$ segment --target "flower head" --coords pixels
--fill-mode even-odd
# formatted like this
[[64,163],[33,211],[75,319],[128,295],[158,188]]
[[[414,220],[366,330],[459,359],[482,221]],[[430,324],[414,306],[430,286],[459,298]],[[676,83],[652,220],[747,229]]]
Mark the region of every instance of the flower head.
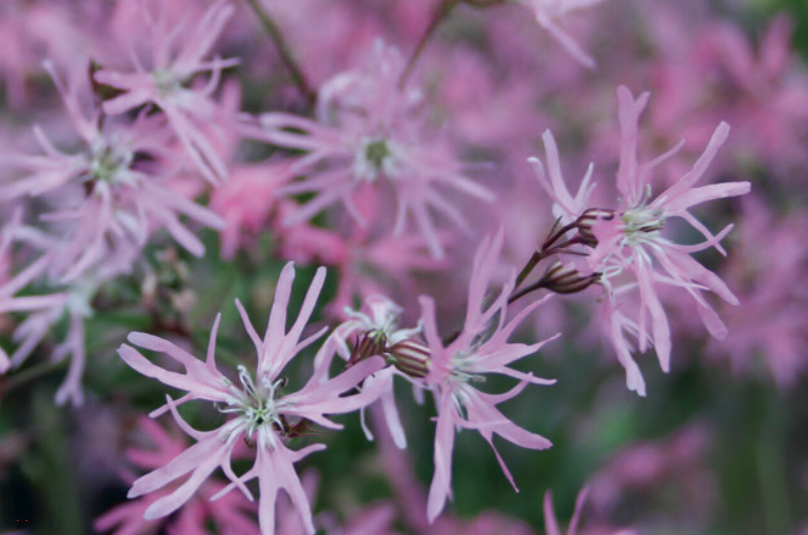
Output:
[[[283,187],[278,192],[288,195],[310,192],[317,195],[288,218],[286,224],[291,225],[308,219],[332,205],[340,202],[361,226],[393,224],[393,235],[401,235],[411,218],[427,242],[430,252],[437,258],[444,256],[444,248],[437,231],[433,214],[438,214],[462,230],[468,229],[467,221],[446,193],[459,192],[479,199],[491,200],[491,193],[464,175],[462,167],[444,140],[425,137],[424,121],[419,109],[420,92],[408,88],[400,89],[396,85],[405,62],[397,51],[379,43],[365,70],[346,72],[336,76],[321,88],[317,122],[286,113],[268,113],[261,117],[262,130],[254,132],[255,136],[282,147],[305,151],[305,155],[296,159],[292,167],[296,173],[306,175],[306,179]],[[384,194],[391,193],[396,207],[394,221],[369,221],[365,211],[357,207],[356,196],[369,188],[380,193],[377,204],[383,204]],[[379,211],[382,217],[389,212]]]
[[[372,402],[379,394],[369,388],[355,395],[343,396],[369,375],[384,366],[380,358],[366,360],[329,379],[327,366],[317,366],[310,380],[297,392],[285,395],[286,379],[280,375],[287,364],[302,350],[323,335],[323,330],[301,340],[302,332],[312,312],[325,279],[325,268],[318,269],[291,329],[286,330],[287,311],[294,278],[294,264],[288,263],[280,275],[266,332],[263,338],[259,337],[242,306],[237,302],[245,327],[255,346],[258,356],[255,375],[242,365],[238,371],[238,382],[233,382],[217,370],[215,359],[215,342],[220,316],[214,322],[205,363],[170,342],[141,332],[129,335],[129,342],[144,348],[165,353],[183,365],[186,373],[172,372],[154,365],[132,347],[123,344],[118,352],[128,364],[141,373],[187,392],[178,403],[196,399],[217,403],[229,419],[219,428],[205,433],[193,429],[178,414],[175,401],[168,397],[168,408],[182,429],[197,440],[195,444],[162,467],[136,480],[128,496],[135,497],[152,492],[190,473],[188,479],[173,492],[153,503],[146,511],[146,519],[166,516],[181,507],[212,472],[220,466],[231,482],[219,495],[225,494],[236,486],[252,499],[245,482],[258,478],[259,495],[259,521],[262,535],[274,534],[275,501],[281,488],[287,493],[306,526],[307,533],[315,533],[309,502],[293,465],[311,453],[325,448],[324,444],[313,444],[298,450],[289,449],[288,442],[301,428],[312,423],[331,429],[340,429],[340,425],[328,419],[325,415],[352,412]],[[240,476],[235,474],[229,463],[236,443],[245,440],[255,448],[255,461],[252,468]],[[321,354],[335,349],[327,340],[315,361],[328,362]]]
[[[191,161],[207,180],[215,184],[222,182],[228,174],[217,145],[217,129],[211,122],[221,119],[218,106],[211,97],[218,87],[223,69],[238,64],[237,60],[223,60],[217,57],[211,61],[205,60],[227,21],[233,15],[234,7],[225,0],[216,1],[204,13],[191,32],[187,32],[178,48],[176,42],[182,28],[181,24],[169,29],[165,11],[166,0],[162,0],[162,10],[158,19],[154,20],[144,11],[151,27],[152,65],[146,69],[135,56],[135,72],[122,72],[104,68],[95,73],[95,81],[125,91],[120,95],[104,102],[103,108],[106,114],[117,115],[150,103],[154,104],[162,110]],[[186,87],[188,83],[196,74],[211,72],[208,83],[201,87]]]
[[[525,308],[506,324],[505,320],[507,300],[513,288],[513,276],[505,285],[501,293],[488,304],[486,293],[493,276],[502,246],[504,232],[500,231],[494,238],[484,240],[476,252],[469,286],[467,310],[463,327],[450,342],[443,342],[438,335],[434,301],[428,297],[421,297],[424,333],[431,355],[430,373],[424,380],[435,395],[438,412],[434,454],[435,470],[428,498],[428,518],[433,521],[444,507],[446,498],[451,495],[451,463],[455,429],[472,429],[478,431],[492,447],[508,480],[516,488],[513,478],[492,444],[494,434],[523,447],[534,449],[545,449],[551,446],[550,440],[520,428],[496,409],[496,405],[517,396],[529,383],[549,385],[555,382],[510,368],[510,364],[536,351],[554,337],[534,344],[508,343],[508,338],[525,317],[543,302],[539,300]],[[499,374],[518,379],[520,384],[504,394],[490,394],[478,390],[477,385],[484,383],[486,374]]]

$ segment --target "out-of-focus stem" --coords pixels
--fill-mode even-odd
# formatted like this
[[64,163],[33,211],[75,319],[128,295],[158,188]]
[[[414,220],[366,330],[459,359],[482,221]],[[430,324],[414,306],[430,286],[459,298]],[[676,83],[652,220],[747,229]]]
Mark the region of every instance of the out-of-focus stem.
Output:
[[289,48],[278,26],[263,7],[258,0],[246,0],[259,19],[262,25],[272,40],[279,53],[281,60],[288,70],[294,82],[298,87],[308,103],[313,104],[316,99],[316,92],[312,90],[303,72],[293,57]]
[[425,32],[417,44],[404,69],[402,72],[398,82],[398,86],[400,90],[405,87],[407,80],[417,61],[420,57],[426,45],[435,32],[440,23],[445,19],[460,0],[440,0],[431,21]]
[[0,377],[0,400],[13,391],[18,389],[47,374],[65,367],[69,361],[66,359],[54,362],[50,361],[42,362],[8,378],[4,378]]

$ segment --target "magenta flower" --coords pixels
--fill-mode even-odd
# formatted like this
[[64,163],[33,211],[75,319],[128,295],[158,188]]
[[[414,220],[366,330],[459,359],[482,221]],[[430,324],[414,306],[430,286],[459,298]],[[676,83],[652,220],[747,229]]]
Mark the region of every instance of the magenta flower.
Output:
[[[135,72],[125,72],[103,69],[95,73],[95,81],[126,91],[125,93],[104,102],[103,109],[107,114],[117,115],[150,103],[156,104],[164,114],[192,162],[205,178],[215,185],[227,178],[227,170],[219,151],[216,122],[221,119],[218,106],[211,96],[217,90],[223,69],[238,64],[236,59],[223,60],[217,57],[210,61],[205,60],[227,21],[233,13],[234,7],[225,0],[219,0],[211,5],[180,44],[176,42],[182,26],[168,28],[164,11],[156,21],[150,20],[152,56],[151,66],[147,68],[134,56]],[[204,86],[184,87],[195,75],[210,71],[210,78]]]
[[[330,380],[326,366],[316,367],[311,378],[302,389],[287,396],[280,393],[286,382],[280,375],[286,365],[302,350],[323,335],[323,330],[301,340],[302,331],[312,313],[325,279],[325,268],[319,268],[306,295],[297,318],[290,329],[286,330],[287,311],[294,278],[294,265],[290,262],[284,268],[279,278],[266,332],[261,340],[239,302],[237,306],[258,354],[255,378],[244,366],[239,367],[239,386],[217,370],[215,360],[215,342],[220,316],[214,322],[205,363],[170,342],[144,333],[132,333],[128,338],[131,343],[150,350],[164,353],[184,366],[186,373],[173,372],[154,365],[133,348],[124,344],[118,351],[124,361],[140,373],[187,392],[177,403],[168,397],[168,408],[182,429],[197,440],[195,444],[164,466],[138,479],[128,494],[132,498],[150,493],[186,476],[187,480],[170,494],[154,502],[145,512],[146,519],[169,515],[183,505],[213,471],[220,467],[231,482],[218,496],[225,494],[236,486],[252,499],[245,482],[258,478],[259,494],[259,523],[263,535],[275,533],[275,502],[281,488],[288,494],[310,534],[315,533],[309,502],[293,465],[313,452],[326,448],[323,444],[313,444],[298,450],[289,449],[286,441],[300,423],[310,422],[331,429],[338,429],[342,426],[328,419],[324,415],[353,412],[378,398],[378,392],[368,388],[358,394],[340,397],[383,366],[381,359],[373,358],[359,363]],[[205,400],[223,405],[222,412],[231,416],[220,428],[205,432],[194,430],[179,416],[175,405],[194,399]],[[255,462],[250,470],[239,476],[232,471],[230,460],[234,449],[244,439],[255,445]],[[326,342],[320,352],[333,351],[334,345]],[[152,414],[165,412],[165,406]],[[328,361],[319,355],[317,361]]]
[[[427,511],[430,522],[439,515],[451,493],[451,466],[455,430],[464,428],[478,431],[494,450],[504,473],[516,490],[514,480],[493,444],[494,434],[523,447],[533,449],[547,449],[552,443],[543,437],[520,428],[496,409],[496,405],[517,396],[529,383],[549,385],[556,381],[536,377],[507,367],[513,362],[535,352],[558,335],[534,344],[508,343],[508,338],[525,317],[545,300],[537,301],[524,308],[507,325],[505,320],[507,300],[513,289],[514,274],[494,300],[487,300],[486,291],[493,277],[502,246],[503,234],[502,230],[491,240],[486,238],[476,252],[471,276],[465,321],[461,331],[447,344],[438,335],[434,300],[429,297],[421,297],[424,334],[431,353],[430,374],[424,379],[435,395],[438,412],[434,454],[435,471],[429,493]],[[500,394],[491,394],[480,391],[474,385],[483,382],[487,374],[499,374],[519,379],[519,384],[510,391]]]
[[[439,214],[460,229],[467,230],[468,225],[462,213],[450,199],[456,191],[483,200],[493,199],[491,193],[465,176],[461,165],[444,139],[426,136],[423,118],[415,107],[421,103],[420,92],[412,89],[400,89],[396,86],[403,67],[403,59],[397,51],[378,42],[365,70],[341,73],[320,88],[317,121],[285,113],[268,113],[261,117],[262,130],[250,134],[281,147],[307,152],[296,160],[291,168],[295,174],[309,175],[303,180],[281,188],[278,194],[289,195],[310,192],[317,195],[284,221],[290,225],[306,220],[332,205],[340,203],[361,226],[387,226],[392,223],[394,236],[402,234],[411,219],[425,239],[433,256],[440,259],[445,253],[432,214]],[[356,204],[356,196],[366,187],[383,193],[392,193],[395,206],[394,220],[373,221]],[[390,212],[380,210],[378,215],[386,217]],[[383,205],[382,197],[377,202]]]

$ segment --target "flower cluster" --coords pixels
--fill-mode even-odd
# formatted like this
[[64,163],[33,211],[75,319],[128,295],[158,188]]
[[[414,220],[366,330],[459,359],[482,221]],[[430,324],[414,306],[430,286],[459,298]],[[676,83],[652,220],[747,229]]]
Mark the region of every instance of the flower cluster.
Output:
[[[798,412],[776,389],[799,393],[808,365],[808,305],[803,176],[808,132],[808,74],[791,43],[800,22],[780,14],[747,36],[748,7],[691,6],[592,0],[408,0],[336,2],[332,0],[119,0],[115,2],[5,0],[0,7],[0,442],[0,485],[23,512],[34,494],[47,502],[36,511],[71,510],[31,527],[38,532],[83,533],[81,510],[94,514],[94,530],[118,535],[380,533],[529,535],[542,527],[545,535],[562,535],[552,496],[571,514],[566,534],[636,535],[641,532],[740,533],[749,526],[783,534],[797,518],[779,505],[798,487],[791,464],[804,463]],[[767,495],[760,521],[732,520],[723,481],[746,485],[737,496]],[[723,462],[708,467],[709,445],[747,441]],[[710,366],[727,362],[745,386],[730,389]],[[60,501],[52,487],[90,489]],[[110,462],[91,467],[72,460],[100,456]],[[267,328],[259,332],[254,318],[269,310]],[[127,502],[107,491],[128,484]],[[50,373],[62,374],[62,384],[51,389]],[[527,512],[521,520],[503,515],[505,510]],[[113,423],[95,422],[99,407]]]

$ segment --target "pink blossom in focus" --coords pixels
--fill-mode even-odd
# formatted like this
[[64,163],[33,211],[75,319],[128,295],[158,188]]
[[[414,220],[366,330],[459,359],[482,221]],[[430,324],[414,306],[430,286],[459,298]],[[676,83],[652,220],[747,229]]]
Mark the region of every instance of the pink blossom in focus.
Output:
[[[189,392],[176,403],[168,397],[168,408],[181,428],[198,442],[167,464],[135,481],[128,495],[133,498],[155,491],[178,479],[190,474],[189,478],[172,493],[156,501],[146,510],[145,518],[152,519],[169,515],[183,505],[218,466],[232,482],[219,495],[225,494],[237,486],[248,497],[253,497],[244,483],[258,478],[259,495],[259,522],[262,535],[271,535],[275,529],[275,502],[281,488],[289,495],[309,534],[315,533],[309,503],[293,465],[311,453],[325,449],[324,444],[313,444],[296,451],[288,448],[285,437],[294,431],[296,425],[306,421],[330,429],[340,429],[340,425],[328,419],[324,415],[352,412],[375,400],[379,393],[368,388],[355,395],[341,396],[384,365],[380,359],[373,358],[361,362],[329,380],[327,366],[318,366],[303,389],[288,395],[279,394],[286,382],[280,375],[286,365],[302,350],[323,335],[323,330],[302,340],[302,332],[312,312],[325,279],[325,268],[319,268],[306,295],[297,318],[290,329],[286,330],[287,311],[294,278],[294,265],[290,262],[284,268],[279,278],[266,333],[262,339],[255,330],[241,305],[237,302],[245,327],[258,353],[255,380],[245,366],[239,366],[240,387],[217,370],[215,360],[215,343],[220,317],[214,322],[205,363],[200,361],[172,343],[144,333],[133,333],[128,338],[131,343],[150,350],[164,353],[183,365],[187,373],[172,372],[154,365],[133,348],[124,344],[118,351],[124,361],[140,373]],[[179,416],[175,405],[194,399],[209,401],[223,405],[222,413],[234,415],[219,428],[205,433],[193,429]],[[235,474],[230,465],[233,449],[244,439],[255,445],[255,461],[252,468],[240,476]],[[320,352],[335,351],[334,345],[326,342]],[[319,355],[316,361],[328,361]],[[164,407],[152,414],[164,412]]]
[[[726,327],[701,293],[708,289],[729,303],[737,305],[737,299],[722,280],[691,257],[692,253],[714,247],[724,254],[719,242],[732,229],[731,224],[715,236],[689,212],[690,208],[707,201],[741,195],[750,191],[750,182],[732,182],[695,187],[728,135],[729,127],[725,122],[719,125],[704,152],[689,171],[652,200],[652,179],[655,168],[678,151],[681,145],[650,161],[641,164],[638,160],[638,120],[650,96],[647,92],[635,100],[628,89],[621,85],[618,91],[621,144],[620,163],[617,173],[617,188],[620,194],[620,207],[616,210],[597,208],[587,224],[577,228],[596,243],[595,247],[583,246],[591,273],[601,273],[599,281],[608,293],[602,311],[605,328],[626,371],[628,388],[645,396],[645,385],[638,367],[631,357],[627,334],[636,337],[638,350],[644,352],[651,344],[655,347],[661,367],[666,373],[670,367],[671,337],[669,323],[658,294],[659,285],[685,289],[695,302],[698,313],[710,333],[717,338],[725,337]],[[579,221],[594,185],[589,185],[590,169],[576,194],[572,195],[564,184],[552,135],[547,131],[543,137],[547,153],[549,176],[537,159],[534,163],[540,182],[554,202],[554,213],[564,221]],[[679,217],[706,238],[704,242],[696,245],[680,245],[662,235],[666,220]],[[620,303],[631,298],[633,293],[637,295],[637,306],[626,307]]]
[[[444,507],[446,499],[451,496],[452,453],[456,429],[476,429],[492,447],[508,480],[516,488],[514,480],[493,445],[494,434],[525,448],[544,449],[551,447],[550,440],[520,428],[497,410],[496,405],[517,396],[529,383],[549,385],[555,382],[509,368],[509,364],[537,351],[547,342],[558,336],[534,344],[508,343],[507,340],[524,318],[544,301],[539,300],[526,307],[506,324],[506,304],[513,287],[513,276],[495,299],[487,299],[487,290],[493,276],[503,242],[503,232],[501,231],[492,239],[486,238],[477,250],[469,285],[468,302],[462,330],[448,342],[442,341],[438,334],[434,299],[425,296],[420,298],[423,321],[423,332],[431,353],[430,371],[425,381],[434,393],[438,412],[434,452],[435,471],[429,493],[427,513],[430,521],[434,521]],[[489,394],[478,390],[473,384],[484,380],[485,375],[494,373],[518,379],[520,384],[504,394]]]
[[[362,310],[357,311],[346,307],[344,314],[349,318],[336,328],[333,335],[337,343],[337,353],[347,362],[353,354],[348,343],[352,342],[355,350],[363,345],[373,354],[385,357],[389,361],[395,362],[396,356],[391,354],[392,348],[398,344],[412,339],[421,332],[421,325],[411,328],[399,328],[399,321],[403,310],[387,297],[377,294],[372,294],[364,299]],[[375,383],[379,384],[382,392],[379,399],[384,420],[391,436],[399,448],[405,448],[407,444],[405,433],[397,410],[393,383],[397,375],[413,382],[417,388],[422,386],[406,374],[397,370],[398,367],[408,369],[399,363],[399,366],[390,366],[365,380],[364,388],[373,388]],[[364,426],[365,434],[371,440],[373,436],[368,427]]]
[[[650,339],[654,345],[663,371],[669,371],[671,343],[669,323],[657,293],[656,285],[663,284],[684,288],[695,301],[700,317],[712,335],[721,338],[726,335],[726,328],[700,292],[704,289],[712,291],[729,303],[737,304],[737,299],[721,279],[694,260],[689,254],[712,247],[724,252],[718,242],[732,229],[731,224],[715,236],[687,210],[706,201],[742,195],[750,190],[750,182],[733,182],[694,187],[728,135],[729,126],[723,123],[717,128],[710,142],[691,170],[654,199],[650,200],[652,172],[657,165],[672,155],[673,150],[644,164],[637,163],[638,118],[648,100],[647,92],[635,100],[627,88],[621,86],[618,91],[622,137],[620,164],[617,174],[617,185],[622,200],[620,208],[610,220],[599,220],[593,224],[592,231],[598,242],[590,257],[594,271],[603,272],[602,281],[613,297],[615,288],[611,279],[618,279],[621,273],[630,272],[639,294],[640,305],[637,322],[638,349],[645,352]],[[707,241],[696,245],[680,245],[660,235],[667,219],[676,217],[682,219],[704,235]],[[629,387],[639,392],[641,388],[638,382],[629,380]]]

